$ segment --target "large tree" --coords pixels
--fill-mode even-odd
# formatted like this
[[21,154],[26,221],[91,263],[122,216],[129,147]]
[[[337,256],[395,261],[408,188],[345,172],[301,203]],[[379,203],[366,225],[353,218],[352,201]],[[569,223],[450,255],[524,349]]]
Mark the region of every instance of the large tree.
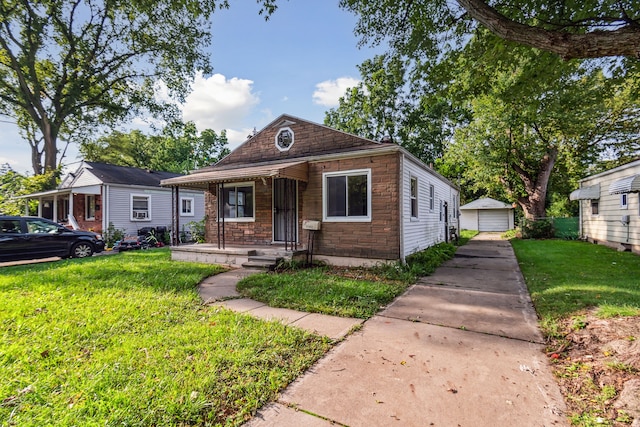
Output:
[[[155,114],[171,111],[172,104],[162,102],[154,93],[154,88],[161,80],[168,87],[170,96],[181,101],[188,90],[196,69],[210,72],[209,56],[204,49],[210,42],[209,18],[217,6],[228,7],[227,0],[127,0],[1,0],[0,8],[0,113],[13,117],[20,125],[26,116],[35,125],[42,139],[42,146],[33,149],[34,174],[56,170],[59,158],[58,139],[93,133],[101,125],[109,125],[138,113]],[[274,0],[258,0],[262,7],[260,11],[268,16],[275,9]]]
[[554,172],[561,166],[565,179],[569,176],[575,177],[585,170],[586,166],[597,161],[603,151],[617,149],[628,153],[637,152],[640,135],[640,101],[638,97],[638,78],[618,79],[592,63],[564,62],[554,55],[534,49],[493,43],[490,36],[471,42],[465,52],[451,68],[453,79],[448,93],[469,111],[471,119],[468,124],[459,127],[447,154],[450,163],[459,162],[465,165],[462,174],[477,189],[483,189],[489,192],[502,188],[510,198],[520,204],[526,217],[537,218],[545,216],[548,189]]
[[191,170],[210,165],[216,162],[228,153],[226,131],[221,131],[219,136],[214,130],[208,129],[198,133],[193,122],[187,124],[175,123],[165,128],[160,135],[148,135],[138,130],[127,132],[116,131],[92,141],[86,141],[81,144],[80,150],[85,160],[162,171],[181,173],[187,173]]
[[564,59],[621,56],[636,59],[640,58],[640,10],[636,0],[587,0],[583,1],[563,0],[553,1],[541,0],[340,0],[340,6],[359,15],[360,19],[355,32],[374,42],[387,38],[394,46],[431,53],[433,57],[441,48],[448,49],[454,44],[464,44],[477,28],[478,23],[503,39],[555,53]]
[[451,136],[452,127],[447,124],[453,112],[451,102],[428,90],[428,85],[412,84],[406,70],[410,64],[402,59],[388,55],[378,55],[372,59],[364,61],[359,67],[362,79],[360,83],[346,92],[344,96],[340,98],[338,106],[326,112],[324,123],[328,126],[374,140],[387,140],[400,144],[426,163],[430,163],[442,156],[446,139]]

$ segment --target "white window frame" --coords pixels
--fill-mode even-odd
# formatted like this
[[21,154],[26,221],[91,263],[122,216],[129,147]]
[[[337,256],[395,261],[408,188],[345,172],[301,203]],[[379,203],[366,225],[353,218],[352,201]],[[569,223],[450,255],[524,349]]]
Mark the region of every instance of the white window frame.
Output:
[[628,197],[628,193],[623,193],[621,194],[620,195],[620,208],[623,209],[628,209],[628,202],[629,198]]
[[[372,200],[372,188],[371,169],[358,169],[356,170],[352,170],[332,172],[327,172],[323,173],[322,190],[323,216],[323,222],[371,222],[372,214],[371,210]],[[327,179],[330,177],[339,177],[343,176],[347,177],[352,176],[361,176],[365,174],[367,181],[367,216],[328,216],[328,190]]]
[[[134,222],[148,222],[152,220],[152,198],[150,194],[130,194],[130,220]],[[134,198],[147,198],[147,204],[146,217],[141,217],[139,212],[145,212],[142,210],[134,210]]]
[[[193,197],[181,197],[180,200],[180,216],[191,217],[195,216],[195,198]],[[184,202],[186,201],[190,202],[190,209],[187,213],[184,209],[185,207]]]
[[[599,214],[599,200],[590,200],[590,212],[591,216],[598,216]],[[595,207],[597,212],[595,214],[594,211],[594,204],[595,202]]]
[[[226,190],[232,187],[236,188],[236,193],[238,187],[252,187],[252,200],[253,212],[252,217],[237,217],[233,218],[225,217],[223,222],[255,222],[256,210],[255,198],[256,196],[255,184],[254,180],[249,182],[236,182],[224,185],[224,189]],[[218,195],[222,194],[221,193],[222,187],[220,184],[218,187]],[[219,221],[222,218],[218,209],[216,209]]]
[[[417,176],[410,176],[410,217],[413,219],[419,219],[419,184]],[[415,182],[415,185],[412,184]]]
[[429,184],[429,211],[432,212],[434,211],[435,207],[435,187],[433,184]]
[[[95,220],[96,206],[96,195],[91,194],[87,194],[86,196],[85,194],[85,220]],[[92,204],[93,208],[93,215],[90,215],[91,211],[90,208]]]
[[[295,140],[295,135],[292,129],[288,127],[284,127],[279,129],[275,136],[275,140],[274,140],[276,148],[280,151],[282,152],[289,151],[294,144]],[[282,132],[289,132],[291,136],[291,143],[286,147],[282,147],[278,144],[278,140]]]

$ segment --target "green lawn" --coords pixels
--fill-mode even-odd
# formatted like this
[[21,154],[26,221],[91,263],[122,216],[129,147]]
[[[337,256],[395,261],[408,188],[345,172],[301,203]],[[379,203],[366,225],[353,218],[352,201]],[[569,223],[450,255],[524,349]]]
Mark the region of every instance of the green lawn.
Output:
[[511,241],[535,306],[544,324],[555,319],[565,318],[578,313],[586,308],[597,307],[601,316],[624,315],[640,315],[640,256],[627,252],[619,252],[606,247],[577,241],[555,240],[523,240],[515,239]]
[[385,282],[345,277],[335,274],[324,268],[314,268],[287,273],[264,273],[252,275],[245,278],[238,284],[237,289],[243,295],[256,300],[264,302],[271,306],[345,317],[351,317],[367,319],[372,316],[406,289],[406,284],[399,282]]
[[331,345],[325,339],[273,322],[265,322],[225,310],[202,306],[195,287],[203,277],[222,271],[217,266],[169,261],[169,250],[153,250],[25,266],[0,268],[0,418],[2,425],[37,426],[107,426],[238,425],[320,357]]

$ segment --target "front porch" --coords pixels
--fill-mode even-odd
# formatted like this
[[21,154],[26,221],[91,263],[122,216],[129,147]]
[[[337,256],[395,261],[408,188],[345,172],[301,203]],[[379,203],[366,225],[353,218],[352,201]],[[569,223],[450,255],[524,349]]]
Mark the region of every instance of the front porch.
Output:
[[228,245],[224,248],[220,248],[215,244],[204,243],[202,244],[185,244],[171,247],[171,260],[196,262],[226,265],[235,268],[246,268],[269,269],[276,265],[279,260],[305,260],[307,255],[307,250],[293,250],[287,249],[283,246],[264,246],[248,245],[244,246],[240,245],[232,246]]

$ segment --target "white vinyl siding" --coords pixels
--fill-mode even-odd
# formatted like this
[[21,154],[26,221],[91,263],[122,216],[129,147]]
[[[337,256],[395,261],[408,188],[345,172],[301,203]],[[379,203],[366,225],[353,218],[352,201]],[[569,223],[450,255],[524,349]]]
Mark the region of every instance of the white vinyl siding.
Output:
[[[105,210],[103,219],[106,223],[102,225],[106,229],[108,222],[112,222],[115,228],[125,230],[125,234],[136,234],[141,227],[155,227],[162,226],[170,228],[172,221],[172,207],[171,188],[147,188],[120,186],[110,185],[104,194],[102,204]],[[130,207],[132,194],[151,195],[152,221],[132,221]],[[184,190],[180,189],[180,198],[194,198],[194,217],[183,218],[180,223],[182,228],[188,222],[201,220],[205,217],[204,192]]]
[[[448,214],[449,225],[457,227],[457,221],[454,216],[454,211],[453,207],[458,206],[458,191],[439,176],[407,155],[403,159],[402,193],[402,229],[403,257],[425,249],[438,243],[445,241],[445,223],[439,210],[440,204],[445,202],[449,205]],[[411,177],[418,179],[417,204],[418,218],[411,216]]]
[[[601,192],[598,200],[579,200],[581,213],[580,224],[582,236],[594,241],[631,245],[640,250],[640,208],[639,197],[637,193],[626,193],[626,205],[623,204],[623,194],[609,194],[609,186],[616,181],[633,175],[640,174],[640,161],[636,161],[629,164],[585,179],[580,182],[582,187],[600,184]],[[625,225],[622,221],[624,215],[629,215],[629,224]],[[597,214],[593,214],[594,204],[597,204]]]

